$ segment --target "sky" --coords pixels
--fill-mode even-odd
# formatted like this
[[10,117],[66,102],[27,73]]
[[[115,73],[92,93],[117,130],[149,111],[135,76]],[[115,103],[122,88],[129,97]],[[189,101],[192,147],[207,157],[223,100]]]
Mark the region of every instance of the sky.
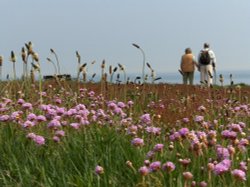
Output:
[[[87,62],[87,70],[89,74],[96,73],[101,73],[101,64],[104,59],[106,64],[115,67],[119,63],[123,65],[127,73],[141,73],[143,60],[141,51],[134,47],[132,43],[138,44],[145,53],[146,60],[157,73],[178,72],[181,56],[184,52],[185,48],[190,47],[196,57],[205,42],[209,43],[217,58],[217,71],[250,70],[250,0],[244,0],[130,0],[7,0],[0,0],[0,55],[4,56],[2,70],[4,76],[12,73],[12,64],[9,60],[11,50],[17,54],[17,75],[22,75],[22,63],[20,52],[25,43],[32,41],[35,50],[39,55],[42,74],[46,75],[54,73],[53,65],[45,60],[48,57],[55,61],[54,57],[50,52],[50,48],[54,49],[59,58],[61,73],[76,75],[77,69],[77,62],[75,51],[79,52],[82,58],[82,64]],[[95,60],[96,64],[90,64]],[[150,69],[146,68],[146,74]]]

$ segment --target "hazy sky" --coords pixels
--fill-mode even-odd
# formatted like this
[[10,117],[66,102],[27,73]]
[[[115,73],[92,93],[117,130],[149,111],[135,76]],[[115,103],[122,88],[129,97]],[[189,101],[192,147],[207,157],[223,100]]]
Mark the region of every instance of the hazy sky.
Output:
[[4,55],[3,74],[11,73],[12,65],[9,61],[10,51],[14,50],[18,57],[17,67],[19,76],[22,72],[22,65],[20,51],[26,42],[32,41],[34,45],[34,50],[39,53],[43,74],[49,74],[54,72],[52,65],[45,61],[47,57],[54,58],[50,53],[50,48],[54,49],[58,54],[61,66],[61,72],[75,74],[77,65],[75,51],[78,50],[82,57],[82,63],[90,63],[96,59],[96,64],[88,67],[89,73],[100,72],[100,65],[103,59],[110,65],[115,66],[119,63],[124,65],[128,73],[141,72],[142,66],[142,53],[130,44],[137,43],[145,52],[147,61],[158,72],[177,72],[181,55],[186,47],[191,47],[196,57],[204,42],[209,42],[216,55],[218,70],[250,70],[250,0],[140,0],[0,0],[0,55]]

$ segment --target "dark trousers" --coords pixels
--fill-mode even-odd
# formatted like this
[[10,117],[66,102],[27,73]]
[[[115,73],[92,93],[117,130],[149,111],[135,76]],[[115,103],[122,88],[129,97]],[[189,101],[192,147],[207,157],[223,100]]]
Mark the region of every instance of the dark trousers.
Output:
[[194,72],[183,72],[183,84],[188,84],[188,81],[190,85],[193,85],[194,76]]

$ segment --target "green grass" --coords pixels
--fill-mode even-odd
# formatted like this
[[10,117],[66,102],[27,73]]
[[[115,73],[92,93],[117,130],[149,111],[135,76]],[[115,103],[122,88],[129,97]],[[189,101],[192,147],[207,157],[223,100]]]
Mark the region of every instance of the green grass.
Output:
[[[133,169],[126,166],[126,161],[133,157],[135,163],[142,163],[143,161],[140,151],[131,147],[129,139],[118,133],[112,128],[104,127],[101,128],[96,126],[84,128],[78,131],[68,130],[73,132],[68,133],[59,144],[49,140],[45,146],[39,146],[25,137],[27,133],[12,124],[1,124],[0,135],[0,186],[14,186],[18,185],[25,186],[96,186],[132,186],[138,181],[138,177],[134,173]],[[94,171],[96,165],[101,165],[104,169],[106,173],[99,177],[99,185],[98,178]]]

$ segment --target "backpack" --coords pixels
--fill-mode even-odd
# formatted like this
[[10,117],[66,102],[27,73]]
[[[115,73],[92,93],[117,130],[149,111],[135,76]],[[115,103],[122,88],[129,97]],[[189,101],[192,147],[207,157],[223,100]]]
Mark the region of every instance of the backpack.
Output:
[[201,51],[200,58],[199,59],[199,63],[203,65],[207,65],[210,64],[211,56],[210,58],[209,51],[207,50],[203,50],[205,51]]

